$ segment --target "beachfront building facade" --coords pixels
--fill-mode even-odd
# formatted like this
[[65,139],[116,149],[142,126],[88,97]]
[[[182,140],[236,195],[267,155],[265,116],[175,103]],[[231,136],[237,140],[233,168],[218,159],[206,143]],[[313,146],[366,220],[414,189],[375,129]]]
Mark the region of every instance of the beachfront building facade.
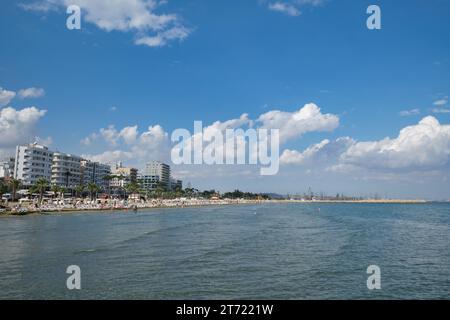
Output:
[[0,162],[0,178],[12,178],[14,175],[15,158],[11,157],[10,157]]
[[94,183],[98,186],[104,190],[109,189],[109,181],[105,178],[111,174],[111,169],[110,165],[104,164],[98,162],[94,162],[89,160],[83,159],[81,162],[81,185],[87,185],[90,183]]
[[139,175],[137,179],[138,183],[142,189],[148,192],[153,192],[158,189],[162,189],[168,191],[182,189],[182,180],[173,179],[171,176],[171,171],[170,166],[161,162],[157,161],[153,161],[146,164],[145,174]]
[[52,170],[51,183],[60,187],[75,188],[81,184],[81,164],[82,158],[78,156],[59,152],[54,152],[53,157]]
[[147,164],[145,170],[145,176],[150,177],[158,177],[158,182],[162,184],[166,189],[170,189],[170,179],[171,173],[170,166],[164,163],[157,161],[153,161],[148,163]]
[[126,167],[123,166],[122,162],[118,162],[112,170],[111,177],[109,184],[110,187],[114,189],[115,188],[123,188],[127,186],[128,184],[132,183],[136,183],[137,181],[138,170],[136,168]]
[[158,161],[154,161],[147,163],[144,174],[138,176],[138,169],[130,167],[124,167],[121,162],[117,163],[112,169],[110,165],[88,160],[76,155],[50,150],[45,146],[35,143],[32,144],[17,146],[16,151],[15,158],[2,162],[0,168],[1,177],[6,177],[10,176],[21,181],[22,185],[26,188],[28,188],[35,184],[40,178],[44,178],[50,184],[70,189],[72,190],[81,185],[86,186],[91,183],[96,184],[102,190],[106,192],[117,192],[117,190],[124,189],[131,183],[137,183],[141,189],[151,193],[157,190],[172,191],[182,189],[182,181],[171,178],[171,170],[169,165]]
[[143,190],[150,192],[156,191],[157,188],[160,181],[160,177],[159,176],[151,175],[139,175],[137,180],[140,187]]
[[27,188],[33,185],[41,178],[45,179],[50,184],[73,189],[80,185],[86,184],[93,182],[105,190],[109,187],[109,182],[104,178],[112,173],[109,165],[96,162],[92,162],[76,155],[56,151],[52,151],[46,146],[36,143],[17,146],[13,164],[10,159],[8,165],[2,163],[2,168],[8,167],[12,172],[11,176],[21,181],[22,185]]
[[48,147],[35,143],[17,146],[15,155],[14,172],[13,177],[21,181],[23,186],[32,186],[38,179],[43,178],[50,182],[52,175],[53,152],[48,149]]

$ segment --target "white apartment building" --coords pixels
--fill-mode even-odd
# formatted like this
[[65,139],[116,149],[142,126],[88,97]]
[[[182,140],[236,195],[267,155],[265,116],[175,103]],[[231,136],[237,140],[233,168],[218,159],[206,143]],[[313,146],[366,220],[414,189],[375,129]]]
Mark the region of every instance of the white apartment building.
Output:
[[178,188],[182,189],[182,181],[171,178],[171,171],[170,166],[161,162],[157,161],[153,161],[146,164],[145,174],[138,176],[138,182],[143,189],[149,191],[155,191],[160,183],[164,184],[166,190],[174,190]]
[[153,161],[146,164],[145,176],[148,176],[159,177],[159,181],[163,183],[166,187],[166,188],[170,188],[170,175],[171,173],[170,166],[161,162],[157,161]]
[[36,143],[18,146],[16,148],[14,171],[13,178],[21,180],[23,185],[28,186],[33,185],[38,179],[43,178],[50,182],[51,180],[52,174],[53,152],[51,151],[45,146],[40,145]]
[[14,176],[14,171],[15,159],[13,158],[8,158],[0,162],[0,178],[9,178]]
[[17,146],[14,163],[10,161],[8,165],[3,162],[0,163],[0,173],[5,174],[5,167],[12,168],[12,176],[16,179],[20,180],[24,186],[31,186],[40,178],[46,179],[49,183],[64,187],[74,188],[82,184],[94,183],[106,190],[109,186],[109,181],[105,180],[104,177],[111,174],[111,168],[109,165],[96,162],[92,162],[72,154],[51,151],[45,146],[35,143],[31,144]]
[[60,186],[70,188],[74,188],[81,184],[81,164],[82,158],[78,156],[59,152],[54,152],[53,157],[52,170],[51,183]]
[[83,159],[81,162],[81,184],[86,185],[90,183],[94,183],[96,184],[105,190],[109,188],[109,181],[105,180],[105,177],[111,174],[111,169],[110,165],[104,164]]

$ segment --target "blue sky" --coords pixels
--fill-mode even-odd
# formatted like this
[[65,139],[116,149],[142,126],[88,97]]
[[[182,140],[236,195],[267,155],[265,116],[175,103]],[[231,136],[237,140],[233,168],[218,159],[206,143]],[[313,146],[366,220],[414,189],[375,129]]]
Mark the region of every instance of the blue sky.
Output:
[[[386,137],[397,138],[401,129],[417,124],[423,118],[431,115],[443,125],[450,124],[448,97],[450,93],[450,26],[448,1],[362,1],[340,0],[316,1],[274,1],[252,0],[230,2],[224,0],[212,1],[198,0],[161,3],[148,10],[157,15],[170,14],[177,15],[172,25],[187,32],[181,39],[173,39],[160,46],[136,45],[136,39],[145,36],[156,36],[150,27],[106,30],[99,23],[102,14],[89,7],[83,8],[84,1],[71,1],[82,6],[82,30],[68,30],[65,25],[66,19],[64,0],[37,1],[3,1],[0,16],[0,87],[13,92],[32,87],[45,89],[45,96],[23,99],[17,96],[7,104],[17,110],[32,106],[47,111],[31,129],[41,138],[51,137],[53,148],[78,154],[95,155],[125,147],[108,144],[99,139],[86,146],[81,140],[111,125],[117,129],[137,125],[141,134],[149,126],[159,125],[168,133],[177,128],[192,128],[194,120],[202,120],[205,124],[239,118],[245,112],[252,120],[271,110],[294,112],[307,103],[315,103],[325,113],[339,116],[339,126],[330,132],[311,131],[286,142],[281,149],[302,151],[326,139],[333,141],[340,137],[350,137],[356,141],[379,141]],[[303,174],[310,169],[298,166],[288,169],[299,174],[304,184],[297,186],[296,181],[283,180],[283,169],[279,176],[256,184],[252,176],[242,184],[244,188],[260,191],[299,192],[311,185],[328,192],[370,193],[387,189],[397,196],[417,196],[450,198],[450,181],[441,179],[442,174],[423,185],[410,186],[403,192],[399,191],[402,178],[375,180],[369,177],[342,182],[342,177],[327,175],[329,182],[323,184]],[[235,178],[211,180],[196,176],[183,178],[202,187],[234,188],[239,186]],[[366,8],[371,4],[378,4],[382,11],[382,30],[366,29]],[[443,145],[437,145],[444,157],[435,168],[426,163],[426,170],[446,172],[449,167],[446,141]],[[402,174],[405,179],[425,171],[423,167],[414,166],[413,174],[404,168],[390,166],[383,174]],[[298,16],[270,9],[277,2],[301,12]],[[50,9],[42,10],[32,4],[55,4]]]

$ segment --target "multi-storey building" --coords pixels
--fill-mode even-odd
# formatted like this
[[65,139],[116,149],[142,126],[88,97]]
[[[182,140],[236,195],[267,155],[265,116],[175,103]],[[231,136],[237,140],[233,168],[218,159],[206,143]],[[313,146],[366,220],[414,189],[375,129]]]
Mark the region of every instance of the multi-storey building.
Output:
[[83,159],[81,162],[81,184],[86,185],[90,183],[94,183],[106,191],[109,187],[109,181],[105,177],[111,175],[111,169],[110,165],[104,164]]
[[81,157],[69,154],[58,152],[54,152],[53,156],[52,171],[51,182],[56,185],[70,188],[74,188],[81,184],[81,161],[83,160]]
[[16,146],[14,170],[14,178],[22,181],[23,186],[32,186],[38,179],[43,178],[50,182],[52,174],[53,152],[48,149],[48,147],[34,143],[32,144]]
[[170,187],[170,166],[161,162],[157,161],[155,161],[147,163],[145,172],[145,176],[150,176],[159,177],[159,182],[161,182],[168,190]]
[[138,183],[143,190],[150,191],[155,191],[157,188],[160,181],[160,177],[159,176],[151,175],[139,175],[137,179]]
[[12,158],[8,158],[0,162],[0,178],[10,178],[14,176],[14,174],[15,158],[10,157]]
[[7,176],[9,170],[11,176],[21,181],[23,186],[28,187],[32,185],[40,178],[44,178],[50,183],[63,187],[74,188],[82,184],[87,184],[93,182],[105,190],[109,188],[109,182],[105,177],[111,174],[111,168],[109,165],[86,160],[79,156],[58,152],[51,151],[45,146],[35,143],[16,147],[15,161],[0,162],[0,174]]
[[155,191],[159,187],[163,187],[166,191],[171,190],[182,189],[182,181],[171,178],[170,171],[171,173],[170,166],[161,162],[155,161],[147,163],[145,173],[144,175],[139,175],[137,180],[142,189],[149,191]]
[[115,188],[122,188],[126,186],[131,183],[136,183],[137,181],[137,175],[138,171],[136,168],[124,167],[123,166],[122,162],[118,162],[112,171],[112,178],[110,181],[110,187]]

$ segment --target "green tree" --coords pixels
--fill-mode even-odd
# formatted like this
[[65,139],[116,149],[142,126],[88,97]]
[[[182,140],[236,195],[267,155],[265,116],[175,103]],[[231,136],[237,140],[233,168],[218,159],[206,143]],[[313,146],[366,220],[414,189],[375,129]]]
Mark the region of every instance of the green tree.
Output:
[[88,190],[90,195],[90,199],[92,200],[94,199],[93,197],[95,193],[95,196],[100,189],[96,184],[91,182],[91,183],[88,184],[87,187]]
[[55,198],[57,198],[61,191],[60,185],[59,187],[57,184],[52,184],[51,189],[52,192],[54,193],[53,198],[57,197]]
[[175,198],[179,198],[184,195],[184,193],[183,189],[179,186],[177,186],[177,188],[176,186],[174,190],[173,190]]
[[160,181],[159,181],[156,186],[155,192],[157,196],[157,197],[164,198],[164,196],[167,191],[167,185],[164,183]]
[[216,196],[217,194],[217,192],[213,189],[211,190],[206,190],[200,193],[201,196],[208,199],[212,197],[212,196]]
[[194,188],[188,187],[187,189],[186,187],[184,192],[186,196],[191,197],[197,196],[199,192],[199,190]]
[[39,206],[40,204],[41,206],[44,193],[47,189],[49,185],[49,182],[44,178],[39,178],[35,183],[32,188],[33,193],[34,192],[37,192],[39,195]]
[[8,184],[12,195],[12,200],[14,201],[16,199],[16,195],[17,191],[19,188],[21,184],[21,181],[16,179],[11,178],[11,179],[8,180]]
[[82,195],[85,189],[85,186],[83,185],[78,185],[75,189],[77,196],[82,197]]
[[135,183],[129,183],[125,188],[128,194],[139,193],[140,193],[140,188],[139,184]]

